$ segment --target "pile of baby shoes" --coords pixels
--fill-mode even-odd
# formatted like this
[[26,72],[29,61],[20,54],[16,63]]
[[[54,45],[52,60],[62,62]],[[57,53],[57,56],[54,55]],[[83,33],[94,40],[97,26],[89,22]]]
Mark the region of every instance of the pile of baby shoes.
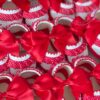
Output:
[[100,4],[99,0],[0,0],[0,100],[100,100],[100,42]]

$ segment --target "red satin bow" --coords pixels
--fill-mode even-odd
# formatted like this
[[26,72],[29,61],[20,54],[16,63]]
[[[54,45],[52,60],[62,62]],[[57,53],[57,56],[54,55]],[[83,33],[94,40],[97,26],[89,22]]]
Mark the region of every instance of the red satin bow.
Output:
[[62,85],[63,81],[59,78],[55,77],[55,78],[50,75],[50,74],[47,73],[37,78],[33,85],[33,87],[37,95],[38,96],[42,99],[40,100],[62,100],[63,96],[63,90]]
[[4,100],[5,97],[6,99],[7,100],[35,100],[33,99],[34,95],[33,97],[33,92],[30,88],[27,83],[23,78],[16,76],[9,86],[7,90],[7,92],[3,93],[1,93],[0,98],[0,100]]
[[89,73],[88,73],[82,69],[78,68],[76,68],[74,72],[68,79],[65,83],[66,84],[70,86],[73,94],[74,94],[74,95],[76,99],[77,100],[78,100],[81,94],[85,94],[89,95],[93,94],[93,90],[91,82],[89,79]]
[[[23,10],[28,11],[30,7],[30,3],[29,0],[20,0],[22,1],[18,0],[12,0],[16,5],[17,6]],[[0,0],[0,7],[7,1],[5,0]]]
[[100,64],[98,64],[94,69],[92,73],[92,76],[94,76],[100,85]]
[[18,56],[19,52],[19,46],[18,42],[13,35],[13,33],[12,35],[9,31],[5,30],[4,31],[0,33],[0,58],[6,57],[5,56],[9,53],[10,53],[14,55]]
[[56,49],[57,50],[63,53],[64,53],[65,49],[65,46],[68,44],[75,44],[76,42],[74,39],[74,38],[71,32],[69,31],[71,30],[67,30],[64,26],[60,25],[58,25],[54,27],[50,35],[48,31],[44,31],[30,32],[27,33],[22,37],[21,42],[25,50],[26,49],[31,55],[32,53],[32,55],[37,61],[41,62],[43,59],[46,53],[51,40],[53,40],[54,43],[53,43]]

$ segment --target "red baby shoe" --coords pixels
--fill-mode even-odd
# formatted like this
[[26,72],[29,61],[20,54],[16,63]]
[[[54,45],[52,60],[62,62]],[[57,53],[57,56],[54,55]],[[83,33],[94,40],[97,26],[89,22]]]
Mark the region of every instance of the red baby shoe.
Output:
[[[79,34],[84,34],[82,32],[84,28],[82,27],[81,29],[81,25],[75,26],[74,25],[75,31],[73,28],[74,23],[77,25],[78,23],[77,24],[78,21],[77,20],[81,21],[80,20],[82,19],[78,18],[75,18],[73,21],[71,18],[67,17],[58,17],[57,19],[56,17],[55,24],[55,25],[60,24],[64,26],[65,28],[66,26],[66,34],[68,34],[70,38],[67,39],[66,42],[68,41],[68,44],[66,44],[65,53],[67,55],[68,59],[70,62],[75,58],[81,56],[87,56],[88,55],[88,51],[86,42],[84,40],[82,35]],[[74,30],[74,32],[72,31]],[[80,27],[77,27],[79,26]]]
[[45,9],[45,8],[41,3],[40,4],[38,0],[34,0],[36,1],[31,1],[31,5],[29,6],[31,6],[28,12],[26,11],[24,11],[23,15],[25,19],[26,24],[31,26],[33,22],[37,21],[38,20],[48,20],[49,18],[47,9]]
[[14,74],[15,76],[16,72],[17,71],[24,68],[29,67],[34,64],[35,64],[35,62],[32,58],[30,54],[27,53],[27,51],[23,50],[23,46],[22,48],[20,41],[21,37],[24,33],[29,31],[30,30],[26,25],[22,24],[12,24],[6,29],[10,30],[11,34],[15,35],[16,41],[18,42],[17,47],[18,45],[18,49],[21,49],[17,52],[19,52],[19,55],[15,55],[12,53],[16,51],[14,51],[11,53],[9,53],[8,68],[9,66],[11,74]]
[[[24,35],[22,39],[22,44],[25,50],[27,50],[33,57],[34,58],[39,62],[40,62],[42,67],[47,70],[48,70],[52,67],[49,66],[62,62],[64,59],[64,57],[62,53],[60,52],[62,51],[64,51],[64,46],[63,48],[61,44],[58,43],[61,42],[59,37],[61,36],[57,35],[56,35],[54,31],[52,31],[54,25],[51,22],[47,21],[38,21],[34,23],[32,27],[33,28],[33,32],[30,32]],[[56,42],[53,41],[54,38]],[[58,36],[58,39],[55,38]],[[60,50],[61,48],[61,51]]]
[[22,13],[22,9],[18,7],[20,6],[17,6],[17,4],[15,2],[7,0],[2,0],[0,4],[0,24],[4,27],[5,27],[13,23],[22,23],[22,18],[23,20]]

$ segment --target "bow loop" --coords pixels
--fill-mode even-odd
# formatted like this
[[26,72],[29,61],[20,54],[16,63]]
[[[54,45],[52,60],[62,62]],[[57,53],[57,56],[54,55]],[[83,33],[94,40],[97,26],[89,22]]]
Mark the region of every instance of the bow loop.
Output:
[[[62,81],[59,81],[52,77],[50,74],[47,73],[43,75],[36,79],[36,80],[33,85],[34,90],[35,90],[37,95],[42,99],[40,100],[61,100],[61,99],[63,96],[63,89],[61,85],[62,85]],[[60,78],[59,80],[61,80]]]
[[4,30],[4,31],[0,33],[0,58],[2,58],[6,56],[6,55],[10,53],[14,55],[19,55],[19,44],[17,40],[13,35],[13,34],[9,32],[11,31]]

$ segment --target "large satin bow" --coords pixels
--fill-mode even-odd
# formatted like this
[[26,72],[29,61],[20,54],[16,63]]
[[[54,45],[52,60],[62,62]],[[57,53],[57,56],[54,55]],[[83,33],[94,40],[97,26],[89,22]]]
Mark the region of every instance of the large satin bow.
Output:
[[0,33],[0,58],[6,57],[5,56],[9,53],[10,53],[17,56],[19,55],[19,46],[18,42],[15,38],[12,33],[9,32],[11,31],[4,30],[4,31]]
[[99,84],[100,84],[100,64],[98,64],[94,69],[92,73],[92,76],[95,77]]
[[60,51],[60,52],[64,53],[65,49],[65,46],[68,44],[75,44],[76,42],[74,39],[74,38],[70,30],[66,30],[68,29],[66,28],[65,27],[61,25],[57,25],[56,27],[55,25],[50,35],[49,32],[47,30],[34,32],[29,32],[25,34],[24,35],[21,40],[21,42],[25,50],[26,49],[37,61],[41,62],[43,59],[47,51],[49,45],[52,40],[53,42],[54,47],[55,45],[56,50]]
[[33,88],[37,95],[38,96],[42,99],[40,100],[62,100],[63,96],[63,87],[62,86],[63,80],[59,79],[61,78],[51,76],[49,73],[47,73],[37,78],[33,85]]
[[7,90],[7,92],[3,93],[0,94],[0,100],[4,100],[5,97],[6,99],[7,100],[34,100],[33,97],[34,99],[33,92],[30,88],[25,80],[26,79],[24,79],[20,77],[16,76],[9,86]]
[[[16,5],[17,6],[23,10],[28,11],[30,7],[30,3],[29,0],[20,0],[22,1],[18,0],[12,0]],[[0,0],[0,7],[7,1],[5,0]]]
[[76,100],[78,100],[82,93],[84,95],[85,94],[89,95],[93,94],[93,90],[91,82],[89,79],[89,75],[90,77],[89,73],[88,73],[82,69],[78,68],[76,69],[75,69],[74,73],[67,79],[69,80],[66,80],[65,84],[69,85],[71,89],[74,96],[75,96]]

